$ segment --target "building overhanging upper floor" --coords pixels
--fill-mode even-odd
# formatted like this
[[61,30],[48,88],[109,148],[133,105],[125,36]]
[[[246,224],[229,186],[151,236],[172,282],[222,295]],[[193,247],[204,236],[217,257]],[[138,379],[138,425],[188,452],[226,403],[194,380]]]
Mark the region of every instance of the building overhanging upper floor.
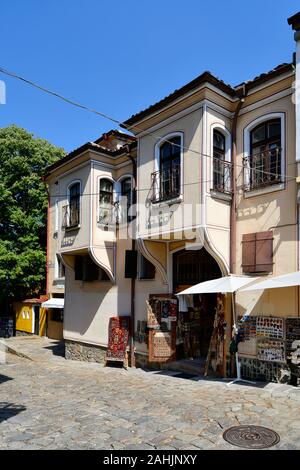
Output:
[[[120,132],[112,131],[93,143],[89,143],[72,152],[49,168],[45,180],[49,189],[48,238],[48,249],[50,266],[54,267],[58,256],[64,265],[68,265],[68,256],[89,255],[95,263],[105,271],[111,281],[115,282],[115,270],[116,242],[120,232],[125,231],[127,227],[127,206],[126,201],[130,199],[134,183],[133,178],[133,168],[136,156],[136,145],[135,138]],[[55,274],[56,269],[53,269],[50,278],[50,284],[55,285],[57,281]]]

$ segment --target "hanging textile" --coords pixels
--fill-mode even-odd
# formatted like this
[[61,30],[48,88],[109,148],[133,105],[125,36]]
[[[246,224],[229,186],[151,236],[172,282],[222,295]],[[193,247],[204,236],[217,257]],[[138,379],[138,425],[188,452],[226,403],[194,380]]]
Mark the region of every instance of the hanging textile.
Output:
[[110,361],[124,361],[125,357],[126,349],[128,344],[130,327],[130,317],[111,317],[109,323],[109,331],[108,346],[106,356],[106,360]]

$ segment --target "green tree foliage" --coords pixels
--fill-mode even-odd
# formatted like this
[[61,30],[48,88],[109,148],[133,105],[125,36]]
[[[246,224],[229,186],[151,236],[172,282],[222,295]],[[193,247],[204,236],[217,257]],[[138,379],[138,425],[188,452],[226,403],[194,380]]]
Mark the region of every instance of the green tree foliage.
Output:
[[63,149],[57,148],[45,140],[35,138],[25,130],[13,125],[6,128],[0,129],[0,304],[4,302],[7,297],[18,299],[43,292],[45,288],[46,266],[46,223],[48,198],[45,185],[41,178],[45,172],[45,168],[64,155]]

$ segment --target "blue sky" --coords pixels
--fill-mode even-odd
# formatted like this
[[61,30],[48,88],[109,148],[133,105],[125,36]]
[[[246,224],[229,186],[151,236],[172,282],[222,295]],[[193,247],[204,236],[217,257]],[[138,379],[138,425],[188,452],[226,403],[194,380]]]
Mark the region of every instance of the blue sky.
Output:
[[[290,62],[295,48],[292,31],[286,22],[287,18],[299,10],[299,0],[252,0],[246,4],[238,0],[215,0],[210,2],[201,0],[155,0],[2,0],[0,33],[1,47],[0,65],[57,92],[122,120],[147,107],[197,76],[207,69],[226,82],[234,85],[251,78],[284,62]],[[11,78],[0,75],[0,79],[5,80],[7,91],[7,104],[0,106],[0,128],[15,123],[69,151],[88,141],[96,139],[100,134],[116,126],[97,116],[75,108]]]

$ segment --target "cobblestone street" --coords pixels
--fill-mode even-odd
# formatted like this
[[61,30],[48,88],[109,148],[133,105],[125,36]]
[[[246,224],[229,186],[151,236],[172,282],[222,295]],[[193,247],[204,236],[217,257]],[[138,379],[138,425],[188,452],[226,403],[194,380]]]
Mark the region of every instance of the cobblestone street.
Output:
[[281,441],[272,449],[300,449],[300,390],[277,384],[250,386],[239,384],[228,387],[224,381],[202,380],[198,378],[191,380],[176,377],[169,373],[149,372],[137,369],[128,370],[103,367],[97,364],[68,361],[52,353],[56,350],[45,343],[46,354],[38,341],[35,346],[31,341],[31,351],[37,351],[32,360],[7,354],[7,363],[0,366],[0,449],[182,449],[186,450],[213,449],[238,449],[225,442],[222,437],[224,430],[237,424],[253,424],[269,427],[280,435]]

